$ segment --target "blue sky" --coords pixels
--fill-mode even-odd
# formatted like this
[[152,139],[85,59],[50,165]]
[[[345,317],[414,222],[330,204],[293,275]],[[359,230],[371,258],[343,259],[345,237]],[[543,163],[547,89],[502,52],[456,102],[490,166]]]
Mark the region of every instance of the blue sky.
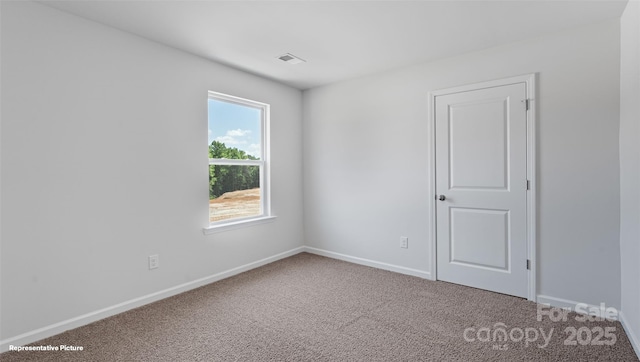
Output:
[[208,99],[208,144],[215,140],[224,143],[227,147],[236,148],[256,157],[260,157],[260,134],[261,115],[259,109],[244,106],[212,99]]

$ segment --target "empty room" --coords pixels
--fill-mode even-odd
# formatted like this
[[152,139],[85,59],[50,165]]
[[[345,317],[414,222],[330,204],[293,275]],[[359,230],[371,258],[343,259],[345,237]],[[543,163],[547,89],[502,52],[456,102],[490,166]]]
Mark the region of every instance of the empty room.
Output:
[[189,1],[62,1],[2,0],[0,4],[0,361],[635,361],[640,357],[640,2],[636,0],[582,1]]

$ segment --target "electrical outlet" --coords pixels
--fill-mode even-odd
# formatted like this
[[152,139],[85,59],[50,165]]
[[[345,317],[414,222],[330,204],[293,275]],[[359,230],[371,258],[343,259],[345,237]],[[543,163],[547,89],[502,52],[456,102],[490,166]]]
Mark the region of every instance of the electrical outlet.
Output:
[[155,269],[159,267],[159,255],[150,255],[148,258],[149,266],[149,270]]
[[400,247],[403,248],[407,249],[408,247],[408,237],[403,237],[405,236],[401,237],[401,243]]

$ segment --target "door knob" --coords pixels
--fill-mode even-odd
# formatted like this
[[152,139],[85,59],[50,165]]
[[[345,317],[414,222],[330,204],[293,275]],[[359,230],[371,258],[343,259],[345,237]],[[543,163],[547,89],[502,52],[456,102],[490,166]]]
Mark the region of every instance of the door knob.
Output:
[[444,201],[446,199],[445,195],[439,195],[438,199],[441,201]]

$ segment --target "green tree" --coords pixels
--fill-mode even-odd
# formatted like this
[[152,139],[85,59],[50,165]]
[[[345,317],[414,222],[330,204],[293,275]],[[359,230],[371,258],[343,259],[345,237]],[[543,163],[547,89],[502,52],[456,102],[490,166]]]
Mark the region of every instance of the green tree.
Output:
[[[260,187],[260,177],[259,166],[220,165],[209,165],[209,189],[210,199],[214,199],[220,196],[226,192],[249,189]],[[217,141],[213,141],[209,147],[209,158],[232,159],[256,160],[259,159],[246,153],[245,151],[234,148],[227,147],[224,143]]]

